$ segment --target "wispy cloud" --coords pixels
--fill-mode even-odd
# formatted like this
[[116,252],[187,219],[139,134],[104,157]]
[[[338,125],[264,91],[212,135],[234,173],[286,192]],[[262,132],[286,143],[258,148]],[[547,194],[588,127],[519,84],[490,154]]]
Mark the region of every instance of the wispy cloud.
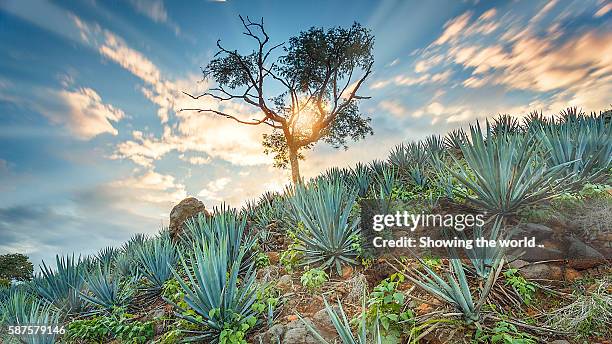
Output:
[[177,35],[180,34],[180,30],[179,26],[170,19],[166,8],[162,0],[128,0],[129,4],[138,12],[144,15],[149,18],[155,22],[160,23],[165,23],[174,30]]

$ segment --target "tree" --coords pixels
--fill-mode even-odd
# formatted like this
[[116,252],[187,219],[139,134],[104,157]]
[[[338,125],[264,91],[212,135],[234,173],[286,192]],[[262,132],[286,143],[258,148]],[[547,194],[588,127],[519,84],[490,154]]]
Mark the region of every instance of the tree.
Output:
[[[360,112],[358,105],[359,100],[370,98],[357,95],[359,89],[372,71],[373,59],[372,53],[374,38],[369,30],[356,23],[348,28],[338,27],[327,29],[313,27],[288,40],[288,44],[283,43],[272,45],[264,26],[263,17],[259,23],[240,16],[246,34],[257,45],[250,53],[244,54],[223,47],[220,40],[216,41],[218,50],[214,57],[202,71],[205,78],[212,78],[217,86],[200,95],[185,94],[192,98],[211,97],[220,101],[239,100],[261,111],[261,118],[246,120],[234,114],[214,109],[192,108],[180,111],[197,111],[221,116],[245,125],[269,125],[273,132],[262,135],[266,154],[274,154],[275,167],[291,167],[293,183],[300,183],[299,160],[303,159],[302,150],[311,149],[320,139],[337,148],[342,147],[347,150],[347,139],[358,140],[373,132],[370,123],[371,119]],[[354,76],[361,72],[360,78]],[[282,48],[283,53],[277,53]]]
[[22,254],[17,253],[15,254],[10,254],[0,255],[0,279],[23,281],[28,281],[32,279],[33,271],[33,266],[28,257]]

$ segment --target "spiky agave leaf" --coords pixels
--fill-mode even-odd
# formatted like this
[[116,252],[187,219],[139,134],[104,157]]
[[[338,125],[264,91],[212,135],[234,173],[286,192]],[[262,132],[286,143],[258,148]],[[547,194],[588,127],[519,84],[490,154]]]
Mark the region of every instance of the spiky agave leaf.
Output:
[[54,271],[45,264],[44,260],[41,269],[42,275],[33,281],[36,290],[41,297],[65,314],[70,315],[78,314],[86,309],[83,301],[80,296],[80,292],[82,291],[84,282],[81,274],[86,270],[86,266],[81,264],[81,260],[75,260],[74,256],[62,256],[56,255],[56,270]]
[[176,248],[169,238],[160,237],[149,240],[140,246],[135,246],[135,260],[138,264],[143,275],[147,280],[149,284],[149,291],[156,293],[161,291],[166,281],[172,277],[172,267],[176,265],[178,257]]
[[178,269],[173,269],[173,273],[185,295],[183,299],[198,316],[191,316],[186,313],[176,313],[177,316],[203,328],[201,331],[185,331],[188,335],[187,341],[204,341],[218,343],[220,332],[228,325],[254,320],[254,313],[252,306],[256,300],[255,274],[252,263],[244,275],[239,278],[239,270],[246,252],[244,248],[239,250],[237,256],[233,257],[229,254],[228,234],[226,230],[220,234],[218,241],[207,241],[193,242],[190,250],[186,253],[180,252],[180,263],[189,280],[184,281]]
[[132,279],[122,280],[119,274],[112,270],[109,265],[98,263],[94,271],[83,275],[87,287],[86,291],[81,293],[81,297],[100,309],[93,312],[106,311],[110,312],[114,307],[123,307],[127,306],[133,294],[133,290]]
[[[13,288],[7,293],[7,298],[4,302],[0,304],[0,315],[2,315],[0,325],[7,326],[49,326],[53,327],[59,325],[59,313],[53,309],[51,304],[44,302],[44,300],[36,299],[35,295],[30,294],[23,288]],[[21,334],[18,339],[21,343],[32,344],[53,344],[56,340],[56,335],[51,330],[49,334],[45,331],[45,333],[29,334]]]
[[[478,247],[474,246],[471,250],[465,250],[466,254],[469,258],[476,273],[481,279],[487,279],[493,268],[497,266],[504,254],[504,248],[498,245],[494,247],[487,246],[485,247]],[[475,226],[473,230],[473,241],[483,237],[489,240],[497,240],[503,235],[505,237],[509,237],[511,233],[507,233],[504,235],[502,230],[503,226],[503,217],[496,217],[489,233],[485,233],[483,226]],[[465,232],[461,231],[460,235],[462,239],[467,240]]]
[[475,206],[489,211],[494,215],[505,215],[515,213],[520,207],[550,199],[564,191],[569,186],[562,177],[561,171],[565,165],[547,166],[538,155],[539,146],[537,138],[532,135],[517,135],[511,134],[494,136],[490,135],[490,126],[487,121],[487,136],[483,134],[479,122],[470,128],[472,141],[459,143],[468,168],[464,166],[453,157],[455,164],[446,166],[448,171],[468,190],[472,192],[475,196],[468,194],[463,195]]
[[372,175],[370,169],[365,165],[359,162],[352,171],[352,188],[357,190],[358,196],[362,198],[366,197],[369,190],[371,181],[372,179]]
[[552,124],[540,127],[538,133],[545,149],[544,155],[550,165],[566,165],[562,171],[563,175],[571,175],[582,182],[597,180],[602,173],[607,171],[612,163],[612,126],[606,123],[603,117],[570,115],[566,117],[565,122],[558,124]]
[[[324,298],[325,309],[329,317],[341,340],[342,344],[382,344],[382,337],[380,334],[380,329],[378,319],[376,319],[374,324],[371,338],[368,338],[367,333],[365,308],[365,297],[363,303],[361,317],[360,315],[361,322],[359,327],[359,331],[357,337],[353,334],[350,323],[347,317],[340,301],[337,302],[338,312],[328,303],[327,299]],[[323,344],[329,344],[317,330],[308,322],[298,315],[306,327],[319,342]]]
[[201,243],[213,241],[218,241],[222,235],[227,238],[228,252],[231,258],[236,259],[242,247],[245,249],[246,255],[243,261],[243,267],[251,263],[253,254],[252,249],[256,242],[256,237],[247,235],[246,218],[238,215],[237,211],[222,203],[221,207],[214,209],[212,216],[205,216],[201,214],[191,219],[186,222],[186,230],[183,236],[183,241],[189,243],[190,239]]
[[[96,259],[101,263],[105,265],[109,265],[110,266],[112,264],[115,257],[119,252],[120,251],[113,247],[108,246],[110,247],[106,247],[99,251],[97,255],[96,254]],[[94,268],[96,264],[94,264]]]
[[[498,277],[504,262],[503,257],[498,261],[496,266],[494,266],[495,273],[489,274],[484,287],[480,293],[478,302],[474,302],[465,273],[463,264],[459,258],[453,258],[449,259],[449,266],[450,272],[445,274],[444,277],[441,276],[428,266],[425,262],[415,255],[415,256],[425,271],[425,273],[418,270],[412,270],[416,273],[416,277],[406,273],[406,277],[421,288],[440,300],[449,303],[462,312],[466,320],[470,322],[479,320],[480,314],[480,310]],[[457,256],[455,252],[451,252],[451,256]]]
[[297,234],[302,244],[301,249],[304,253],[306,259],[305,263],[311,265],[327,268],[334,267],[340,275],[342,264],[356,264],[355,260],[356,254],[352,247],[353,241],[358,231],[357,220],[350,221],[349,216],[356,199],[356,192],[347,190],[341,181],[337,180],[332,182],[320,181],[315,185],[308,187],[297,184],[294,196],[290,199],[293,210],[306,231]]

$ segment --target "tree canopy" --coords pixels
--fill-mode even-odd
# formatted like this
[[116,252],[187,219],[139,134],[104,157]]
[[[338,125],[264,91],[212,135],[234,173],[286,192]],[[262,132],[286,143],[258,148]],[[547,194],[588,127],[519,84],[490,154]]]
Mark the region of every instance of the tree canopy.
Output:
[[273,131],[263,135],[264,153],[274,154],[276,167],[286,167],[290,165],[294,182],[299,182],[300,178],[298,160],[303,158],[302,150],[311,149],[320,139],[336,148],[348,149],[348,140],[358,141],[373,133],[370,123],[371,119],[359,110],[359,101],[370,97],[359,96],[357,92],[372,71],[374,38],[370,30],[356,23],[347,28],[337,27],[327,29],[313,27],[289,39],[287,43],[271,44],[263,20],[256,22],[240,17],[247,36],[255,43],[255,48],[247,54],[225,48],[219,40],[217,44],[218,50],[215,56],[203,70],[205,78],[210,78],[216,82],[216,87],[201,95],[188,95],[195,99],[206,96],[222,101],[239,100],[257,109],[261,114],[261,118],[246,120],[238,114],[229,113],[214,109],[199,108],[183,109],[216,114],[246,125],[269,125]]

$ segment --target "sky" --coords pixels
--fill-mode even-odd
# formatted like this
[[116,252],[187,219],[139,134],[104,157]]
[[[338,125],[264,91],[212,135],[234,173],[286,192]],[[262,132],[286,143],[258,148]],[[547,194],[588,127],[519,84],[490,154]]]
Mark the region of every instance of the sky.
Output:
[[608,109],[612,103],[612,2],[603,0],[553,1],[236,1],[91,0],[75,1],[1,0],[0,5],[0,231],[0,253],[19,252],[29,255],[34,264],[54,259],[55,254],[91,254],[106,246],[117,246],[136,233],[155,233],[168,224],[169,211],[186,196],[196,196],[210,208],[224,201],[236,207],[268,190],[281,190],[290,179],[290,172],[272,167],[272,157],[264,154],[260,136],[269,130],[263,126],[240,126],[230,120],[178,109],[189,107],[210,107],[248,118],[254,111],[239,102],[226,103],[209,99],[191,100],[181,92],[198,93],[216,85],[202,78],[201,70],[214,56],[217,38],[225,45],[246,53],[254,46],[243,33],[238,14],[262,19],[273,42],[281,43],[311,27],[349,26],[356,21],[370,29],[375,37],[373,72],[359,93],[372,97],[359,103],[362,111],[372,118],[373,135],[340,151],[321,143],[307,153],[300,170],[308,178],[330,167],[384,159],[393,145],[443,133],[471,122],[504,113],[523,116],[534,109],[550,115],[572,105],[590,112]]

